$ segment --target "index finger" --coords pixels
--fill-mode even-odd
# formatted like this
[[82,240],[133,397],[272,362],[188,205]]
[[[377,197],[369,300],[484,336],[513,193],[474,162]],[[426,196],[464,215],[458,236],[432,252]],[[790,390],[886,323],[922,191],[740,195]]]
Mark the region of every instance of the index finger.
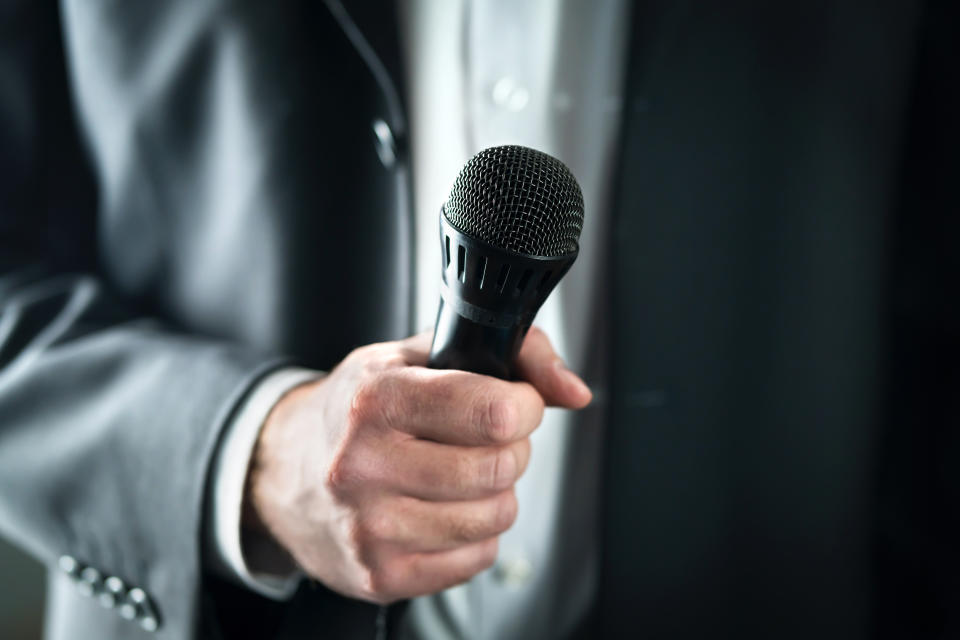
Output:
[[408,364],[416,366],[426,366],[428,361],[434,331],[430,329],[414,335],[399,341],[399,344],[403,352],[404,359]]
[[[573,409],[582,409],[592,400],[592,391],[580,377],[568,368],[552,346],[546,333],[537,327],[532,325],[523,341],[515,366],[520,379],[529,382],[540,394],[548,405]],[[432,329],[410,337],[400,342],[404,350],[404,359],[409,364],[417,366],[427,366],[433,334]]]
[[539,424],[543,416],[544,401],[534,387],[525,382],[510,382],[478,374],[456,370],[438,370],[412,366],[399,368],[386,374],[381,382],[382,390],[385,394],[381,411],[389,427],[417,437],[450,444],[474,446],[502,445],[527,437]]

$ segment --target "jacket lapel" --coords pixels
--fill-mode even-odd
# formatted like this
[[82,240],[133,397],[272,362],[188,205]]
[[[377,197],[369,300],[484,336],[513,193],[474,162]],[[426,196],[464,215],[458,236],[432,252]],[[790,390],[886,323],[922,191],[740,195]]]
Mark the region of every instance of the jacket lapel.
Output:
[[405,105],[406,101],[401,48],[399,38],[400,23],[398,17],[396,2],[373,2],[358,0],[325,0],[325,4],[375,76],[389,105],[390,126],[398,139],[406,134]]

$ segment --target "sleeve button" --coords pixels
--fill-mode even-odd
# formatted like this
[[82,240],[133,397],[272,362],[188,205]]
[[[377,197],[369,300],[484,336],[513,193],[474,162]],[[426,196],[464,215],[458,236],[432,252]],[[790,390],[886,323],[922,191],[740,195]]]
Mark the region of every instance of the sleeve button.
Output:
[[109,576],[104,582],[104,587],[98,597],[100,604],[106,608],[112,608],[118,605],[124,598],[126,590],[123,581],[119,578],[115,576]]
[[62,555],[57,562],[60,569],[74,580],[78,580],[80,573],[80,564],[76,559],[68,555]]
[[136,616],[139,620],[140,627],[149,632],[156,631],[160,625],[159,618],[150,600],[145,591],[137,587],[130,589],[127,595],[127,600],[135,606],[136,610]]
[[102,586],[102,577],[99,571],[92,567],[86,567],[80,573],[80,578],[77,584],[78,591],[83,595],[89,597],[98,593]]
[[385,120],[378,118],[372,122],[372,129],[374,134],[375,148],[378,156],[383,166],[388,169],[393,167],[396,163],[397,159],[397,147],[390,127]]
[[140,625],[144,630],[149,632],[153,632],[157,630],[159,625],[158,621],[155,617],[151,616],[145,616],[140,619]]

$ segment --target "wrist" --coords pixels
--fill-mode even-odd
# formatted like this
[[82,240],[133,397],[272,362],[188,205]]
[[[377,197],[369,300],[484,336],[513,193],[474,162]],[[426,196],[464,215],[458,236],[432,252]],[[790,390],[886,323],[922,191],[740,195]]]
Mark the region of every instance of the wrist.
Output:
[[281,541],[278,507],[283,499],[294,487],[286,485],[297,462],[290,456],[299,450],[295,435],[290,431],[293,422],[290,418],[317,380],[311,380],[296,386],[284,393],[269,412],[260,431],[250,459],[244,489],[241,516],[241,535],[243,555],[252,571],[271,574],[288,573],[298,569],[297,565]]
[[323,373],[296,367],[287,367],[273,371],[258,381],[238,405],[225,425],[220,441],[212,459],[208,486],[209,496],[205,516],[207,524],[204,539],[206,550],[205,563],[219,575],[269,598],[283,600],[291,596],[300,578],[293,564],[283,556],[282,547],[277,547],[271,537],[258,527],[249,525],[256,522],[249,510],[247,487],[256,445],[271,411],[288,392],[306,382],[316,380]]

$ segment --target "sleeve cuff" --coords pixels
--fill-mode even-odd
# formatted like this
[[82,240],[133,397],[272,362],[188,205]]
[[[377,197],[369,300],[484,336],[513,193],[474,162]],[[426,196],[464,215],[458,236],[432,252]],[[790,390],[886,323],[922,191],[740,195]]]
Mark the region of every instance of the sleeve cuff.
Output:
[[[221,575],[243,585],[261,595],[276,600],[285,600],[291,598],[303,576],[296,570],[284,575],[254,573],[247,564],[241,540],[241,523],[242,505],[249,463],[261,429],[270,411],[285,393],[297,386],[322,377],[322,372],[292,367],[279,370],[265,377],[248,395],[225,428],[213,461],[210,478],[211,490],[207,513],[208,523],[206,544],[211,568]],[[247,544],[256,544],[256,540],[247,540]],[[256,549],[247,549],[248,553],[256,553]]]

